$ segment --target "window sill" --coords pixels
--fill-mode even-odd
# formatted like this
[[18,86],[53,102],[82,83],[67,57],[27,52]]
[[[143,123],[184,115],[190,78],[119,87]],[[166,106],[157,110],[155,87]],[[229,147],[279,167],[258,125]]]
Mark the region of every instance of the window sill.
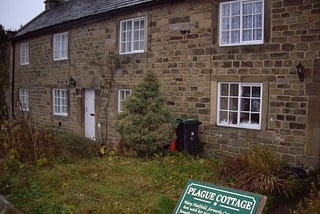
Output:
[[265,43],[262,41],[259,42],[245,43],[228,44],[220,44],[219,42],[219,46],[222,47],[230,47],[239,46],[243,46],[258,45],[262,45]]
[[147,52],[145,51],[134,51],[136,52],[132,52],[118,53],[121,55],[125,55],[138,54],[142,54]]
[[61,58],[59,59],[53,59],[54,62],[63,61],[67,61],[69,59],[67,58]]
[[63,117],[68,117],[68,114],[60,114],[55,113],[52,115],[56,116]]
[[261,126],[257,127],[259,126],[245,126],[233,125],[229,125],[217,124],[218,127],[222,127],[233,128],[241,129],[254,130],[260,131],[261,130]]

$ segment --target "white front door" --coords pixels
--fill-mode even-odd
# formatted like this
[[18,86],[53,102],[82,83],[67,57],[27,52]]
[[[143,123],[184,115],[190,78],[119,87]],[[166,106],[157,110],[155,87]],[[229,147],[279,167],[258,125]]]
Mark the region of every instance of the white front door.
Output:
[[85,130],[85,136],[88,138],[92,140],[95,140],[95,90],[89,89],[85,89]]

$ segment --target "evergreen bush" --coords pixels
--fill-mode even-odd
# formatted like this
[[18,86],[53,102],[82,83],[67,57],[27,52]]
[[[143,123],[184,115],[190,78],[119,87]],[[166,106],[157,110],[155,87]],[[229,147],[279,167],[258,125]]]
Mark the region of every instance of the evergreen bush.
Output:
[[164,146],[168,144],[173,138],[174,123],[168,108],[163,97],[161,96],[160,89],[160,85],[156,76],[153,72],[148,71],[141,82],[133,88],[133,93],[126,101],[124,107],[124,111],[118,115],[115,125],[116,130],[119,132],[122,138],[122,144],[129,146],[134,150],[138,156],[143,157],[147,156],[148,157],[152,156],[154,153],[162,151]]

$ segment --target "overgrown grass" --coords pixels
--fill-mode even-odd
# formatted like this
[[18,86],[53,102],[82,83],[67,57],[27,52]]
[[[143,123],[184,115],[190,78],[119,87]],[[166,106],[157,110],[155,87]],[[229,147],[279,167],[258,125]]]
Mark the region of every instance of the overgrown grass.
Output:
[[[171,213],[188,179],[192,179],[268,195],[268,203],[264,211],[268,214],[272,203],[277,202],[279,197],[283,200],[287,200],[289,195],[294,195],[305,185],[297,181],[283,166],[276,158],[271,151],[259,148],[254,148],[246,154],[214,162],[210,159],[205,159],[187,156],[179,153],[170,153],[165,156],[155,156],[151,159],[141,159],[126,155],[132,153],[124,148],[117,148],[107,144],[107,154],[102,158],[96,157],[97,146],[85,138],[65,133],[58,133],[48,129],[38,129],[26,120],[21,124],[16,121],[5,123],[0,131],[0,194],[4,195],[16,206],[26,213],[131,213],[149,213],[154,214]],[[314,193],[306,203],[309,207],[305,213],[312,209],[316,209],[320,196]],[[301,206],[300,211],[305,207]]]
[[188,179],[195,179],[210,182],[215,182],[211,167],[211,163],[202,159],[189,157],[179,154],[164,157],[160,157],[150,160],[146,160],[134,158],[114,156],[111,158],[93,158],[80,160],[75,163],[69,163],[59,162],[48,168],[37,168],[37,170],[28,170],[24,175],[25,180],[15,175],[11,175],[7,177],[6,184],[10,190],[7,194],[7,198],[20,209],[26,213],[142,213],[158,213],[159,209],[164,213],[171,213]]

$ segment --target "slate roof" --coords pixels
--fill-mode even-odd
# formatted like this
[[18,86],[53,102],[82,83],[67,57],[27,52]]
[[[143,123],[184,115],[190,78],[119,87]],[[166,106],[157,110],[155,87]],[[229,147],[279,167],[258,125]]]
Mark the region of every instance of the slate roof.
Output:
[[43,12],[32,20],[18,31],[16,38],[36,31],[54,26],[61,24],[71,22],[83,18],[111,12],[126,8],[137,6],[141,4],[155,2],[155,0],[69,0],[49,10]]

